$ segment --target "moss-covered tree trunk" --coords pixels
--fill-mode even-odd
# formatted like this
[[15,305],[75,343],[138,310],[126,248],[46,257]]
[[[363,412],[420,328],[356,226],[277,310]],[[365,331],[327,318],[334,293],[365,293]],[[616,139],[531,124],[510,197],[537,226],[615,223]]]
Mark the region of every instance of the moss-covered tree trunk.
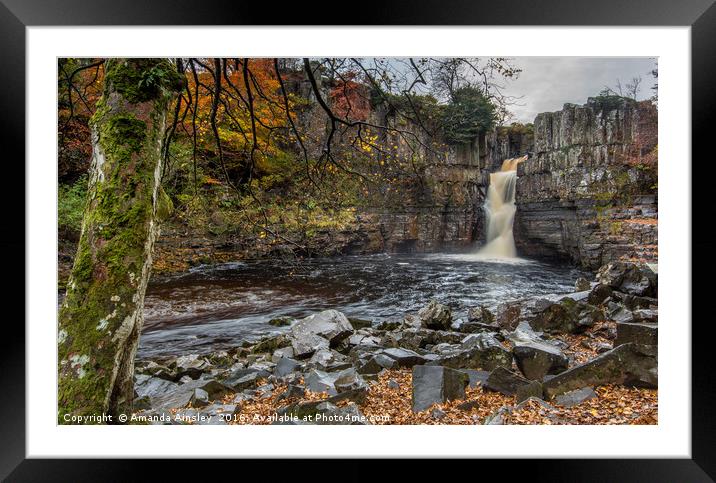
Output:
[[142,313],[145,290],[149,279],[154,241],[158,230],[156,215],[161,203],[160,179],[165,121],[168,106],[184,80],[169,61],[161,59],[108,59],[105,64],[105,88],[91,122],[93,151],[88,196],[77,253],[67,288],[66,298],[59,311],[58,354],[58,422],[66,423],[66,416],[113,415],[129,411],[133,398],[133,362],[143,321]]

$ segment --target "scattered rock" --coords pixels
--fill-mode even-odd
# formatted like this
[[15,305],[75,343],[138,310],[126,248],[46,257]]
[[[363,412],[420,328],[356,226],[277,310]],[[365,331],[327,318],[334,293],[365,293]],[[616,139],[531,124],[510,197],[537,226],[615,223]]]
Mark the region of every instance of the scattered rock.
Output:
[[654,388],[658,386],[658,368],[654,346],[638,346],[633,343],[626,343],[598,356],[589,362],[576,366],[554,377],[544,383],[545,395],[550,399],[556,396],[576,389],[607,384],[620,384]]
[[279,359],[274,370],[274,375],[278,377],[283,377],[297,371],[301,369],[301,363],[293,359],[287,357],[283,357]]
[[497,367],[512,367],[512,354],[500,344],[492,334],[481,333],[466,336],[460,345],[454,345],[446,344],[434,347],[439,356],[428,364],[432,365],[440,365],[457,369],[476,369],[491,370]]
[[264,353],[272,353],[276,350],[290,345],[291,343],[287,336],[283,334],[278,335],[270,336],[263,339],[257,343],[252,346],[251,353],[255,354]]
[[533,381],[528,384],[518,387],[515,393],[517,402],[519,403],[531,398],[543,399],[543,387],[541,382],[537,381]]
[[657,291],[657,274],[646,264],[621,261],[615,261],[602,266],[597,273],[597,278],[599,282],[619,291],[638,296],[656,297]]
[[646,323],[623,323],[617,322],[616,326],[617,336],[614,342],[614,347],[631,342],[643,345],[658,345],[658,327],[656,324]]
[[585,388],[570,391],[555,397],[555,403],[564,407],[572,407],[597,396],[592,387],[583,387]]
[[424,364],[426,360],[423,356],[411,350],[400,348],[389,348],[384,350],[380,353],[395,361],[394,367],[412,367],[416,365]]
[[364,328],[368,328],[372,327],[373,324],[371,320],[362,319],[358,318],[348,318],[349,323],[350,323],[354,330],[358,330]]
[[503,367],[498,367],[491,372],[485,383],[485,388],[510,396],[515,395],[520,387],[529,385],[533,382]]
[[193,393],[191,397],[190,402],[191,406],[198,408],[206,406],[210,403],[209,398],[208,392],[200,388],[196,388]]
[[268,324],[276,327],[280,327],[289,326],[293,323],[294,319],[290,317],[277,317],[268,321]]
[[576,280],[575,285],[575,289],[577,292],[588,291],[591,289],[591,285],[589,281],[582,277],[580,277]]
[[576,301],[569,297],[564,297],[559,302],[550,304],[541,311],[530,321],[530,325],[536,330],[552,333],[578,333],[592,326],[599,320],[603,319],[604,315],[600,309],[592,305],[582,302]]
[[600,305],[611,296],[613,292],[611,288],[607,285],[601,284],[596,284],[591,290],[587,300],[589,304],[595,305],[596,306]]
[[412,383],[412,390],[413,412],[419,412],[425,410],[434,404],[457,399],[463,399],[465,396],[465,389],[469,380],[468,376],[464,373],[450,368],[438,366],[413,366]]
[[353,329],[348,320],[341,312],[334,310],[328,310],[311,315],[299,321],[292,326],[290,330],[290,337],[295,357],[299,359],[308,357],[316,351],[320,349],[337,346],[341,341],[353,333]]
[[469,387],[474,388],[480,385],[484,387],[484,384],[489,376],[489,372],[488,371],[469,369],[465,369],[461,370],[468,375],[469,379]]
[[495,316],[490,310],[485,307],[481,305],[481,306],[469,308],[467,314],[468,322],[474,323],[478,323],[483,324],[489,326],[495,326]]
[[567,369],[568,365],[568,358],[563,354],[561,350],[554,346],[545,342],[539,342],[534,341],[513,347],[513,354],[520,370],[528,379],[535,380],[541,380],[547,374],[556,374]]
[[444,305],[439,303],[435,300],[431,300],[428,305],[424,307],[418,312],[418,316],[421,322],[421,327],[438,330],[449,330],[452,322],[452,314],[450,308]]

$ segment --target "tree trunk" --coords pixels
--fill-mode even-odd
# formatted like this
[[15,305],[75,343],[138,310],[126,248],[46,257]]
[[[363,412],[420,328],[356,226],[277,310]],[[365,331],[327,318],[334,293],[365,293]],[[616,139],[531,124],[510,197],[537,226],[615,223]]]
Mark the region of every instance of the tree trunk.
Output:
[[91,121],[93,150],[88,195],[77,253],[67,288],[67,294],[59,313],[58,354],[58,422],[67,424],[69,416],[116,416],[131,409],[133,397],[133,362],[143,321],[143,303],[151,267],[153,246],[158,230],[156,215],[161,202],[160,179],[166,114],[171,100],[184,81],[170,61],[159,59],[108,59],[105,64],[105,89]]

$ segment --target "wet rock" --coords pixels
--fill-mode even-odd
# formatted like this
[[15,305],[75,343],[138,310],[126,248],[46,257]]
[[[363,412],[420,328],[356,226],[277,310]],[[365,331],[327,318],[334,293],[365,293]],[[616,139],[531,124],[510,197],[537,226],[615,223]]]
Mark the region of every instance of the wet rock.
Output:
[[274,370],[274,375],[280,378],[284,377],[292,373],[300,370],[302,366],[299,362],[293,359],[286,357],[282,357],[284,358],[279,359]]
[[498,367],[491,372],[485,383],[485,388],[510,396],[512,396],[516,394],[519,388],[529,385],[533,382],[503,367]]
[[474,388],[480,385],[484,386],[484,384],[489,376],[489,372],[480,370],[468,369],[464,369],[461,371],[468,375],[469,379],[469,387]]
[[170,392],[178,387],[178,384],[164,379],[143,374],[135,376],[135,391],[139,397],[152,397]]
[[444,305],[439,303],[435,300],[431,300],[428,305],[424,307],[418,312],[418,316],[421,322],[421,327],[438,330],[449,330],[452,322],[452,314],[450,308]]
[[288,346],[283,348],[277,349],[273,352],[271,360],[275,363],[278,363],[281,358],[294,358],[294,352],[292,346]]
[[570,407],[578,405],[585,401],[597,397],[592,387],[583,387],[585,388],[570,391],[555,397],[555,403],[564,407]]
[[290,334],[291,344],[294,350],[294,356],[299,359],[308,357],[316,351],[320,349],[337,346],[341,341],[353,333],[353,329],[348,320],[341,312],[334,310],[328,310],[314,314],[303,319],[294,324],[290,330]]
[[614,347],[631,342],[643,345],[651,345],[656,346],[658,343],[658,327],[656,324],[646,323],[623,323],[617,322],[617,336],[614,342]]
[[400,328],[403,326],[403,322],[400,320],[387,320],[379,323],[376,327],[377,330],[384,331],[392,331]]
[[469,309],[467,314],[468,322],[474,323],[478,323],[483,324],[489,326],[495,326],[495,316],[490,310],[485,307],[481,305],[477,307],[472,307]]
[[658,368],[655,346],[639,346],[632,343],[625,343],[605,353],[586,363],[574,367],[558,375],[544,383],[545,395],[550,399],[556,396],[576,389],[607,384],[620,384],[654,388],[658,386]]
[[251,349],[251,353],[255,354],[266,353],[273,353],[275,350],[289,346],[291,342],[287,336],[283,334],[278,334],[280,335],[275,335],[266,337],[257,343],[253,345]]
[[564,333],[578,333],[592,326],[599,320],[603,319],[604,315],[600,309],[587,303],[576,301],[569,297],[565,297],[558,302],[550,304],[540,312],[530,321],[530,325],[536,330],[542,331],[555,334]]
[[289,384],[286,389],[277,397],[277,401],[281,401],[285,399],[296,398],[303,398],[305,395],[305,391],[304,387],[296,384]]
[[371,320],[362,319],[358,318],[348,318],[349,323],[350,323],[354,330],[358,330],[364,328],[369,328],[373,325]]
[[208,405],[210,401],[208,393],[204,390],[200,388],[195,388],[190,400],[190,405],[196,408],[200,408]]
[[312,392],[321,393],[325,392],[331,395],[336,395],[338,392],[334,385],[337,376],[320,370],[311,370],[304,379],[306,389]]
[[309,364],[322,370],[326,370],[337,365],[345,365],[348,360],[345,356],[337,352],[327,348],[323,348],[316,351],[309,360]]
[[543,390],[542,383],[538,381],[533,381],[526,385],[519,386],[515,392],[516,400],[519,403],[531,398],[543,399]]
[[199,388],[207,393],[208,399],[210,401],[216,400],[229,393],[232,392],[232,388],[225,385],[215,380],[208,380],[203,383]]
[[412,385],[412,408],[414,412],[419,412],[427,409],[434,404],[457,399],[463,399],[465,396],[465,389],[469,380],[468,376],[462,372],[450,368],[438,366],[413,366]]
[[422,321],[418,315],[409,314],[404,317],[401,327],[410,328],[415,328],[417,329],[422,327]]
[[197,379],[206,371],[211,367],[211,364],[204,358],[196,354],[192,354],[178,357],[175,361],[176,373],[176,377],[180,378],[185,375],[187,375],[193,379]]
[[559,348],[547,343],[534,341],[513,347],[513,354],[520,370],[528,379],[535,380],[541,380],[547,374],[556,374],[567,369],[568,365],[568,359]]
[[360,334],[357,333],[352,335],[348,339],[348,343],[354,346],[359,345],[376,347],[381,345],[381,339],[376,336],[372,335]]
[[600,305],[611,296],[613,291],[608,285],[600,284],[596,284],[591,290],[587,300],[589,304],[597,306]]
[[582,277],[580,277],[576,280],[575,285],[575,289],[577,292],[588,291],[591,289],[591,285],[589,281]]
[[246,389],[252,388],[256,386],[259,380],[268,377],[269,373],[263,373],[254,369],[245,368],[243,369],[237,369],[231,372],[222,382],[226,386],[230,387],[237,392],[240,392]]
[[467,335],[460,345],[440,345],[433,348],[438,354],[437,358],[429,362],[430,365],[440,365],[457,369],[476,369],[491,370],[497,367],[512,367],[512,354],[500,344],[493,335],[485,333]]
[[655,297],[657,293],[657,275],[648,265],[638,263],[619,261],[615,261],[602,266],[597,273],[597,278],[600,283],[607,285],[614,289],[633,295],[640,296]]
[[395,361],[394,367],[412,367],[416,365],[424,364],[426,361],[424,357],[413,351],[401,348],[389,348],[384,350],[380,353]]
[[290,317],[276,317],[276,318],[269,319],[268,324],[276,327],[280,327],[289,326],[293,323],[294,319]]

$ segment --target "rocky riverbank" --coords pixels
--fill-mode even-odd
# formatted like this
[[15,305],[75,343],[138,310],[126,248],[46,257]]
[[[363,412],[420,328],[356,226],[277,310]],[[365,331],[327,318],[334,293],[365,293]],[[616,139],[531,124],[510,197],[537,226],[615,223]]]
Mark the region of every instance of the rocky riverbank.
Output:
[[657,274],[647,265],[616,261],[601,268],[593,282],[580,279],[574,293],[553,297],[506,302],[494,314],[482,307],[472,307],[466,320],[454,320],[451,309],[434,301],[400,320],[373,325],[370,321],[346,318],[340,311],[327,310],[296,321],[288,319],[274,320],[272,324],[290,324],[289,332],[215,353],[140,361],[136,366],[136,411],[131,421],[164,424],[643,424],[657,424]]

